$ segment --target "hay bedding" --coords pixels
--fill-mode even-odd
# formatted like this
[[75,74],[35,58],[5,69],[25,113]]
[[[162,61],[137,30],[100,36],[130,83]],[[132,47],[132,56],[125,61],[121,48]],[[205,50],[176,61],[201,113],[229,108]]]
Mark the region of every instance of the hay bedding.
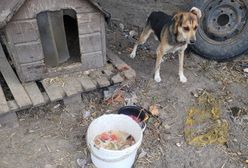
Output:
[[202,91],[201,95],[196,99],[196,103],[193,106],[189,108],[185,124],[184,133],[186,141],[188,144],[198,146],[203,146],[209,144],[224,144],[227,142],[228,130],[228,124],[226,120],[220,118],[220,105],[219,101],[206,91]]

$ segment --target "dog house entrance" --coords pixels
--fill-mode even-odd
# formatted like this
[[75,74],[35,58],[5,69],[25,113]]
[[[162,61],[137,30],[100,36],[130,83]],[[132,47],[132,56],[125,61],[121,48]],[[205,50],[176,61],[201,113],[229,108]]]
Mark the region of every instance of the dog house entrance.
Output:
[[80,49],[78,32],[78,28],[76,14],[75,10],[69,9],[66,9],[58,11],[48,11],[37,14],[37,19],[40,35],[43,50],[45,59],[45,62],[48,67],[54,67],[65,64],[70,64],[76,62],[80,62]]

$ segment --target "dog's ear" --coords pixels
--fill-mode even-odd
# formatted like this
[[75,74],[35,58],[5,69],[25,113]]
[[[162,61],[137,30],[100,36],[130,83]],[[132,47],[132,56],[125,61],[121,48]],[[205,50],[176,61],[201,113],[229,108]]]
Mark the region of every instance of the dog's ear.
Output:
[[202,16],[202,14],[201,10],[195,7],[192,7],[190,11],[191,13],[195,14],[198,18],[199,20]]
[[179,13],[175,14],[172,20],[174,21],[173,33],[174,32],[176,34],[178,30],[178,27],[182,25],[183,14],[182,13]]

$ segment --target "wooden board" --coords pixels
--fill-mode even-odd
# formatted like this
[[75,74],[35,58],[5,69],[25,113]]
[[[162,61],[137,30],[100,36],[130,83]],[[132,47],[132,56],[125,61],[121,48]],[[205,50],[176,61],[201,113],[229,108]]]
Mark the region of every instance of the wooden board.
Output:
[[102,50],[103,64],[106,64],[106,36],[105,33],[106,35],[105,28],[105,20],[103,16],[101,16],[101,34],[102,46]]
[[43,75],[46,70],[46,66],[43,60],[41,61],[39,61],[31,63],[23,64],[19,65],[19,71],[17,71],[18,74],[21,81],[23,82],[27,82],[35,80],[39,80]]
[[18,106],[16,101],[14,100],[9,101],[7,102],[10,109],[10,111],[15,112],[13,111],[18,111],[19,110],[19,106]]
[[0,114],[4,113],[9,111],[9,108],[4,94],[2,88],[0,84]]
[[23,43],[36,41],[39,39],[39,35],[37,22],[36,19],[31,19],[33,20],[15,21],[11,22],[7,25],[6,30],[7,36],[11,43],[14,44],[18,44]]
[[44,59],[42,47],[40,42],[26,42],[28,43],[17,44],[12,47],[14,51],[15,58],[16,58],[19,64],[30,63],[42,60]]
[[89,91],[93,90],[97,88],[93,81],[87,76],[82,76],[84,77],[79,77],[78,80],[81,84],[84,90],[85,91]]
[[102,50],[101,41],[101,36],[100,32],[95,32],[97,33],[85,34],[83,35],[79,35],[80,41],[80,47],[81,53],[88,53],[100,51]]
[[66,94],[66,96],[70,97],[71,96],[75,95],[82,92],[82,87],[80,82],[73,78],[68,78],[64,80],[66,81],[64,86],[63,88]]
[[36,106],[40,105],[45,104],[45,101],[43,96],[36,83],[34,82],[30,82],[28,83],[24,83],[23,85],[31,100],[34,106]]
[[13,17],[13,20],[26,19],[31,18],[35,18],[37,14],[43,11],[56,11],[62,9],[74,9],[76,12],[81,13],[96,12],[97,10],[86,0],[29,0],[19,9],[18,14]]
[[42,83],[43,86],[46,91],[51,102],[55,101],[62,100],[65,95],[64,91],[63,91],[62,87],[55,83],[49,83],[45,80],[43,80]]
[[95,69],[103,66],[104,65],[103,60],[102,52],[100,50],[99,52],[95,52],[84,54],[82,54],[81,59],[82,65],[83,65],[85,69]]
[[[18,79],[10,65],[6,58],[7,57],[1,56],[0,59],[0,70],[6,82],[12,93],[12,94],[16,101],[19,107],[22,108],[27,107],[32,105],[32,103],[29,97]],[[0,50],[2,50],[2,46],[0,44]]]
[[77,14],[78,24],[79,34],[87,34],[96,32],[100,32],[101,31],[101,27],[100,22],[101,14],[99,13],[86,13],[82,14]]

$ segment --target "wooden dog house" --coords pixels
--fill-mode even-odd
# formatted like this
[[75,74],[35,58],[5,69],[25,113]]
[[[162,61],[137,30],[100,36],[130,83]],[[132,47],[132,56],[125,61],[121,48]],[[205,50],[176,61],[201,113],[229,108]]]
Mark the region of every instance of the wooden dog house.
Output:
[[20,79],[23,82],[38,80],[48,77],[56,76],[61,74],[68,73],[96,68],[103,67],[106,61],[105,29],[104,26],[105,18],[110,15],[105,11],[93,0],[0,0],[0,20],[1,40],[6,49]]

